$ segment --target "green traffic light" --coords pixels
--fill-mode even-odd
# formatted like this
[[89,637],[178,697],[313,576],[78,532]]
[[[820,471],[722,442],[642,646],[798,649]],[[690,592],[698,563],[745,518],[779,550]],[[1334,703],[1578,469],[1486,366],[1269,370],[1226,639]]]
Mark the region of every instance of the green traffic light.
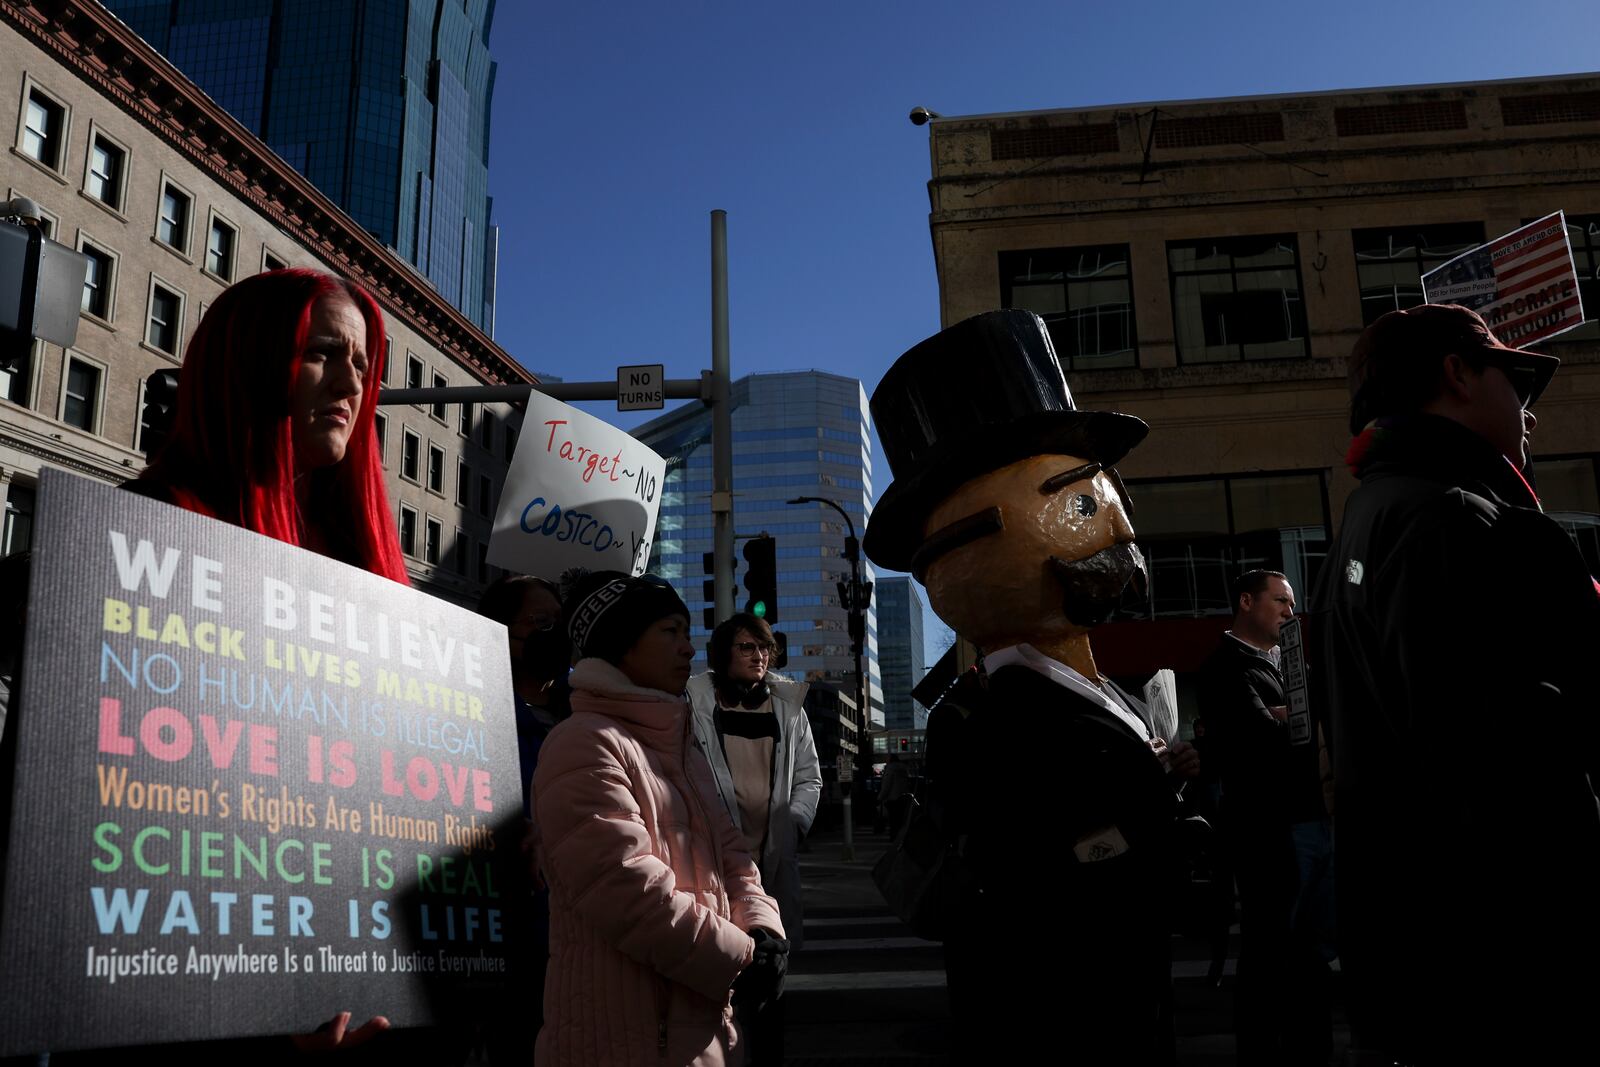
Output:
[[756,601],[752,606],[752,614],[758,618],[764,619],[767,614],[767,606],[765,601]]

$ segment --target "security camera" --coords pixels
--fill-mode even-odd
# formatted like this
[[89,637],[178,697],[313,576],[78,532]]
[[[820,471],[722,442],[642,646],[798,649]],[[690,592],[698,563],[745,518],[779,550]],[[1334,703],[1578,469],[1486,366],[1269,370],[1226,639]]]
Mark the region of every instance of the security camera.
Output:
[[909,118],[912,124],[918,126],[923,126],[929,123],[930,120],[942,117],[939,113],[931,111],[923,106],[913,107],[909,114]]

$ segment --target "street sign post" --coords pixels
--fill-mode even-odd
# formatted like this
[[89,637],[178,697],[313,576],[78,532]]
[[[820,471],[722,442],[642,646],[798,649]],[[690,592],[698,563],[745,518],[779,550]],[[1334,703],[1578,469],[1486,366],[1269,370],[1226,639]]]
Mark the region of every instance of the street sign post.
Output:
[[647,365],[619,366],[617,376],[617,403],[619,411],[663,409],[665,396],[664,387],[665,377],[663,364]]

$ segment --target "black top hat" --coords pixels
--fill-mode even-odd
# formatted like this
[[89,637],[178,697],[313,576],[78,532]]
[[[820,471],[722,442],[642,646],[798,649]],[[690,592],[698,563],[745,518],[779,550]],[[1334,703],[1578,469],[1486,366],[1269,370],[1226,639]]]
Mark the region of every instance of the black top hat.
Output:
[[874,564],[905,572],[923,538],[925,518],[946,495],[973,478],[1034,454],[1067,454],[1112,466],[1145,437],[1149,427],[1137,417],[1109,412],[1077,410],[1042,318],[1026,310],[988,312],[959,322],[910,349],[885,373],[869,405],[895,481],[885,489],[871,516],[862,546]]

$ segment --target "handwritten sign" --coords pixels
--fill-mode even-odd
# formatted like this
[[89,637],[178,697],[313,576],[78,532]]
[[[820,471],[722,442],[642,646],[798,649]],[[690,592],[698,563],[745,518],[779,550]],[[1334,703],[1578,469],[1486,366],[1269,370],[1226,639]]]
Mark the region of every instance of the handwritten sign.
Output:
[[521,963],[512,948],[521,891],[521,789],[504,627],[443,601],[298,548],[101,484],[47,469],[41,483],[21,689],[7,726],[15,743],[0,936],[0,1054],[308,1031],[340,1009],[417,1026],[457,1013],[472,990],[513,977]]
[[1520,348],[1582,325],[1584,318],[1579,287],[1562,211],[1528,224],[1461,255],[1421,277],[1425,300],[1432,303],[1455,303],[1477,310],[1503,344]]
[[663,458],[625,432],[557,400],[535,393],[530,397],[512,466],[508,473],[490,543],[488,561],[506,569],[553,580],[572,567],[640,574],[647,564],[655,530],[665,466]]

